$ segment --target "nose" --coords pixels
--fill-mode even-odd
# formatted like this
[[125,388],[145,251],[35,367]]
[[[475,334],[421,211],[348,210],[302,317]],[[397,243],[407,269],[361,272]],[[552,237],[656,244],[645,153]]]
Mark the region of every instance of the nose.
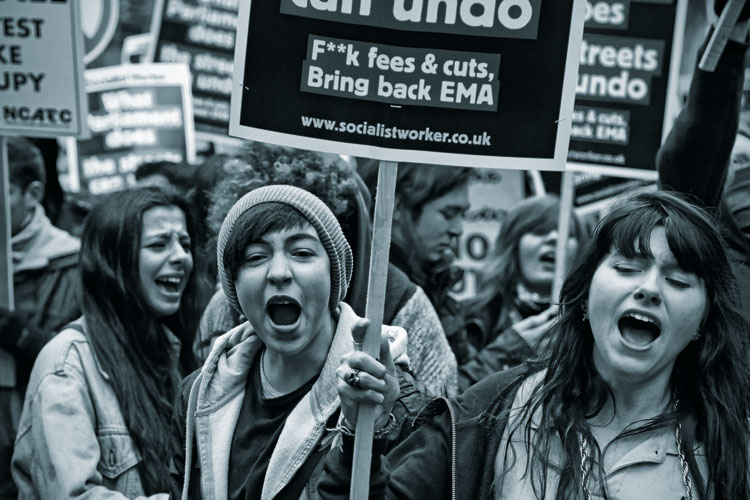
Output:
[[457,216],[452,219],[448,228],[448,232],[451,237],[459,237],[463,232],[463,219],[461,216]]
[[659,285],[659,281],[658,270],[652,269],[647,272],[634,293],[634,297],[637,301],[646,303],[652,305],[660,305],[662,302],[661,293]]
[[183,247],[183,245],[178,241],[173,241],[171,245],[170,258],[170,263],[179,264],[183,264],[187,262],[191,257],[191,253]]
[[553,230],[551,231],[545,235],[544,240],[545,243],[548,243],[555,244],[558,238],[558,234],[557,230]]
[[291,282],[292,274],[286,258],[279,255],[277,255],[272,257],[267,277],[270,282],[276,286],[280,286]]

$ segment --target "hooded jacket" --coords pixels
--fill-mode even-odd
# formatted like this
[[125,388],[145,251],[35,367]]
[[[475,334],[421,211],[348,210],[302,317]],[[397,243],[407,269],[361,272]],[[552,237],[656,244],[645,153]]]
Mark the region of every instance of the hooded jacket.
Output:
[[[173,499],[202,498],[209,500],[227,499],[229,462],[232,441],[243,401],[251,367],[263,344],[247,321],[217,338],[209,356],[201,370],[188,377],[183,383],[182,397],[173,420],[173,436],[181,442],[170,466]],[[261,500],[272,499],[293,480],[302,468],[309,472],[310,460],[321,461],[320,448],[332,446],[336,434],[329,432],[335,424],[340,404],[338,395],[336,370],[342,356],[353,349],[351,329],[358,318],[349,306],[342,302],[335,333],[320,375],[310,390],[288,416],[271,458],[264,481]],[[383,326],[391,339],[391,352],[396,363],[408,362],[406,355],[406,333],[402,328]],[[411,411],[415,412],[425,400],[413,389],[401,394],[400,410],[393,410],[398,422],[402,424]],[[316,463],[302,495],[303,498],[317,498],[317,478],[323,466]]]

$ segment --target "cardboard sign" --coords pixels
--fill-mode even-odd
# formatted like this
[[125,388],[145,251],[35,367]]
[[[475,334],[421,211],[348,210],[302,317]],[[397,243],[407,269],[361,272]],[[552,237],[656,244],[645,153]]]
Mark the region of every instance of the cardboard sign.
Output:
[[283,0],[276,2],[241,0],[234,67],[230,129],[232,136],[295,147],[385,160],[498,168],[563,170],[566,157],[584,8],[584,1],[556,2],[549,0],[468,0],[446,1],[360,0]]
[[573,167],[600,174],[655,179],[655,156],[679,109],[677,92],[679,65],[687,0],[588,0],[585,17],[586,22],[581,50],[570,146],[568,157]]
[[156,0],[151,31],[155,41],[149,56],[149,61],[181,63],[189,65],[193,79],[192,86],[195,126],[197,132],[227,136],[229,128],[230,102],[239,0]]
[[119,190],[134,184],[134,171],[143,163],[159,161],[192,162],[195,158],[195,149],[192,110],[189,86],[189,72],[187,66],[176,64],[137,64],[87,70],[85,74],[90,111],[88,122],[93,137],[68,145],[71,189],[100,194]]
[[19,0],[0,0],[0,134],[31,136],[35,137],[86,136],[86,102],[82,83],[83,53],[83,38],[81,34],[79,4],[72,0],[50,0],[31,3]]

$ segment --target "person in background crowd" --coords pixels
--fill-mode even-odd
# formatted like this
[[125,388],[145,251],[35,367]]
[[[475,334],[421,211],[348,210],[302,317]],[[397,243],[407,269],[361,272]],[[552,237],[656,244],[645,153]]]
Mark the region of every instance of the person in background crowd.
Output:
[[[527,358],[532,357],[556,317],[557,307],[551,296],[556,267],[556,249],[558,237],[559,198],[553,195],[527,198],[514,206],[505,216],[491,255],[477,282],[477,294],[467,304],[467,329],[468,350],[473,353],[459,368],[459,385],[462,390],[491,374],[519,364]],[[572,212],[566,255],[569,262],[574,257],[579,244],[587,241],[589,233],[583,222]]]
[[38,148],[43,160],[46,180],[44,197],[42,204],[45,209],[45,213],[55,226],[60,227],[58,220],[61,214],[65,200],[65,195],[60,184],[58,177],[57,164],[60,148],[57,139],[45,138],[28,138],[29,142]]
[[140,188],[106,195],[90,213],[84,225],[80,255],[80,275],[83,316],[63,329],[40,351],[31,374],[21,415],[11,470],[21,498],[134,498],[147,495],[166,499],[171,440],[167,431],[180,379],[196,367],[191,347],[199,313],[195,303],[193,260],[190,246],[192,227],[188,209],[183,199],[155,188]]
[[[203,368],[185,379],[173,421],[175,452],[172,463],[172,498],[218,498],[225,499],[268,498],[314,498],[323,458],[333,443],[334,434],[327,430],[335,427],[340,411],[336,388],[336,372],[341,356],[353,349],[352,332],[368,326],[344,301],[353,270],[353,253],[333,212],[322,201],[307,191],[288,185],[269,185],[250,191],[235,204],[225,218],[218,239],[218,270],[225,296],[249,320],[218,338]],[[413,389],[404,390],[398,407],[381,424],[385,429],[379,436],[387,438],[410,416],[423,400]],[[406,333],[402,328],[383,326],[380,352],[406,362]],[[390,364],[397,388],[387,395],[390,405],[400,398],[395,365]]]
[[0,307],[0,457],[0,497],[15,497],[15,487],[10,476],[10,463],[23,395],[34,360],[42,347],[64,324],[80,315],[77,280],[77,266],[80,243],[78,239],[52,225],[42,205],[47,178],[41,154],[31,142],[22,138],[11,137],[7,139],[8,149],[12,262],[15,311]]
[[[715,71],[707,72],[695,67],[686,105],[677,117],[667,138],[659,150],[656,161],[660,187],[686,193],[703,206],[718,211],[722,229],[735,264],[745,317],[750,321],[750,169],[749,142],[745,125],[738,134],[738,125],[744,85],[750,11],[750,3],[746,3],[738,22],[732,32]],[[713,4],[715,12],[720,13],[726,1],[718,0]],[[699,58],[705,48],[705,42],[699,53]]]
[[180,163],[168,161],[157,161],[144,163],[138,166],[134,174],[137,186],[154,186],[164,189],[173,189],[181,195],[185,196],[192,187],[192,177],[195,171],[195,167],[186,163]]
[[[347,240],[353,242],[354,266],[352,281],[346,300],[358,315],[364,315],[367,284],[371,230],[369,217],[370,197],[364,184],[350,165],[336,156],[255,143],[246,150],[241,159],[230,160],[224,164],[225,176],[214,190],[213,201],[209,215],[209,224],[217,230],[234,202],[253,189],[267,184],[289,184],[305,189],[320,198],[339,219]],[[383,323],[402,327],[408,331],[410,370],[421,390],[433,394],[455,394],[457,390],[456,362],[443,333],[439,318],[423,290],[410,281],[403,272],[390,265],[387,278],[387,289]],[[212,338],[240,324],[241,320],[237,311],[231,307],[223,292],[219,290],[210,301],[201,320],[199,357],[205,359]]]
[[[715,222],[708,213],[669,193],[657,191],[622,200],[602,219],[561,289],[559,320],[551,326],[550,348],[545,358],[487,377],[454,400],[436,400],[420,413],[432,418],[384,457],[376,452],[373,457],[370,498],[408,498],[514,499],[593,498],[660,500],[672,498],[725,500],[750,497],[747,465],[750,461],[750,431],[747,424],[750,407],[750,381],[743,344],[750,327],[741,315],[730,260]],[[338,386],[346,421],[355,424],[356,413],[347,413],[345,401],[367,400],[377,405],[376,415],[390,412],[383,389],[392,377],[382,377],[387,368],[362,352],[343,356]],[[353,440],[344,435],[342,449],[329,453],[319,491],[324,499],[346,498],[349,488]],[[370,375],[364,389],[346,383],[353,368]]]
[[196,229],[196,237],[193,243],[193,252],[197,255],[203,269],[198,273],[202,281],[199,285],[201,297],[201,305],[203,310],[217,290],[217,272],[215,239],[211,228],[208,222],[212,191],[225,175],[224,164],[231,158],[227,155],[220,155],[216,154],[196,166],[190,183],[191,187],[188,193],[188,197],[193,210]]
[[[449,293],[451,289],[461,278],[461,271],[456,265],[458,239],[463,231],[463,218],[469,207],[468,186],[472,174],[470,169],[435,165],[421,165],[409,163],[399,163],[398,168],[390,254],[390,262],[406,274],[410,280],[423,289],[438,313],[446,336],[459,365],[469,359],[465,334],[463,308]],[[378,161],[361,161],[357,170],[369,188],[374,200],[377,181]]]

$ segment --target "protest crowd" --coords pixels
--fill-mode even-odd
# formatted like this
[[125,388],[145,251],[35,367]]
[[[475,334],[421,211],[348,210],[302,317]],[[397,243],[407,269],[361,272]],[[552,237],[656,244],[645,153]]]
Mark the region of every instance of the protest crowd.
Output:
[[[750,2],[741,9],[713,71],[698,66],[728,0],[706,1],[708,22],[694,61],[684,102],[650,161],[653,177],[589,210],[565,200],[563,174],[519,169],[512,200],[494,193],[493,236],[484,238],[483,258],[467,269],[467,229],[477,210],[474,187],[486,181],[488,168],[399,160],[385,233],[391,232],[382,274],[370,272],[381,252],[383,179],[388,162],[257,140],[218,141],[188,133],[183,156],[128,156],[121,182],[86,180],[86,172],[106,171],[106,160],[83,160],[92,143],[13,133],[3,137],[6,173],[10,302],[0,304],[0,499],[347,499],[357,487],[371,499],[656,499],[750,500],[750,119],[743,117],[750,36]],[[364,408],[373,420],[365,480],[356,472]],[[147,110],[156,106],[145,94],[103,99],[105,108]],[[382,322],[372,325],[373,279],[384,288]],[[599,7],[630,4],[603,0],[587,3],[587,9],[603,15]],[[499,23],[508,25],[511,11],[498,0]],[[282,2],[282,13],[308,2]],[[108,136],[121,147],[129,135]],[[474,14],[461,7],[462,20]]]

